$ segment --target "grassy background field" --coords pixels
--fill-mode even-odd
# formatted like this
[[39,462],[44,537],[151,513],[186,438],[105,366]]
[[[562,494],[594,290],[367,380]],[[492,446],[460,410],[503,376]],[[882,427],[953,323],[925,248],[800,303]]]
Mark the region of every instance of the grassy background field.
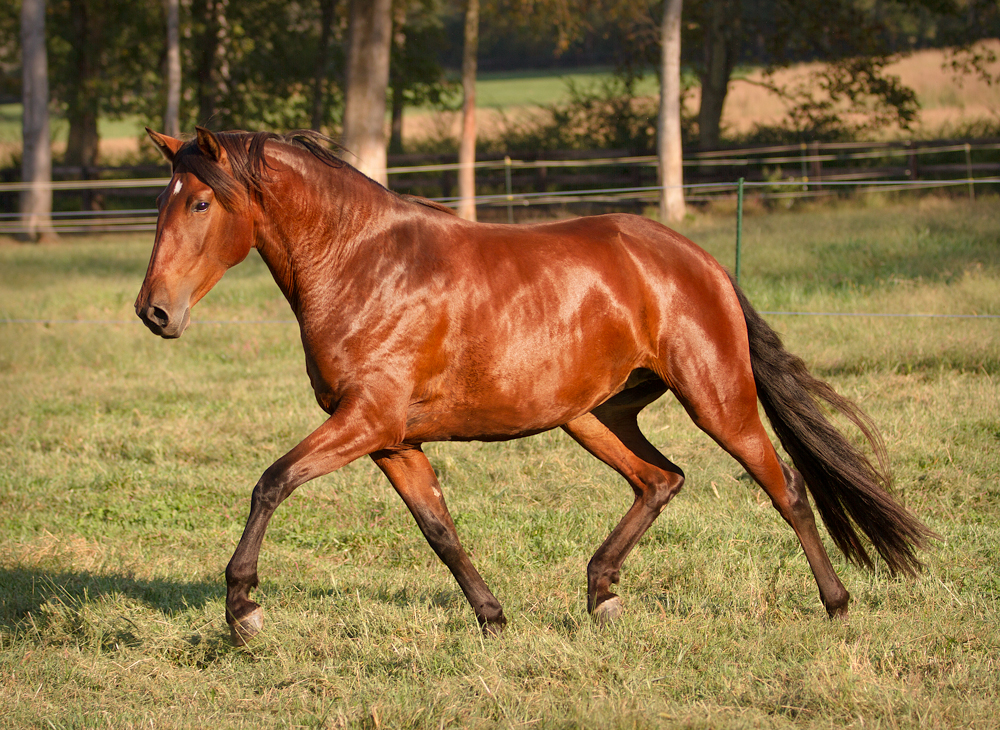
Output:
[[[828,622],[798,543],[757,486],[666,397],[645,411],[643,425],[651,440],[688,472],[687,485],[627,560],[621,581],[627,612],[618,624],[601,629],[585,612],[585,563],[631,502],[628,486],[558,431],[507,444],[428,445],[465,545],[511,619],[503,638],[484,642],[462,595],[380,473],[365,460],[300,488],[277,512],[265,541],[256,596],[266,609],[265,633],[245,650],[230,647],[224,617],[224,569],[243,527],[251,487],[266,467],[323,420],[307,384],[296,326],[257,256],[231,271],[194,311],[194,325],[178,342],[156,339],[135,320],[130,308],[145,269],[152,237],[70,241],[53,247],[0,245],[0,319],[49,321],[0,325],[0,727],[101,728],[269,727],[802,728],[996,727],[1000,646],[1000,320],[768,317],[813,370],[868,409],[884,431],[896,477],[896,495],[943,537],[924,555],[928,570],[914,582],[833,562],[854,598],[849,621]],[[750,215],[746,222],[744,287],[761,310],[1000,315],[1000,200],[969,202],[928,199]],[[682,230],[731,266],[733,218],[720,213],[690,220]]]

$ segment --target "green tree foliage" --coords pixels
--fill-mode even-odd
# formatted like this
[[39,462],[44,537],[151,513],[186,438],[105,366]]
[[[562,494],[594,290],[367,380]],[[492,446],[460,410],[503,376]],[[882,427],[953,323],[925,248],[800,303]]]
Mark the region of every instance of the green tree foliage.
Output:
[[[1000,5],[994,0],[839,0],[801,2],[797,0],[685,0],[683,48],[685,65],[700,79],[702,105],[695,129],[703,146],[714,147],[720,143],[720,122],[727,86],[738,66],[759,66],[770,72],[763,84],[787,101],[791,111],[783,126],[756,132],[761,139],[831,139],[855,137],[888,127],[907,129],[919,112],[914,94],[886,70],[897,55],[927,46],[955,46],[951,62],[959,78],[969,73],[988,77],[990,65],[996,60],[988,48],[973,43],[980,38],[1000,36]],[[642,74],[655,67],[659,52],[657,29],[663,0],[596,0],[589,2],[566,0],[496,0],[506,11],[497,23],[484,30],[482,68],[490,68],[497,62],[489,57],[512,34],[520,33],[522,51],[538,54],[543,47],[550,57],[583,62],[611,62],[623,77]],[[776,83],[773,72],[797,62],[821,60],[828,62],[801,83],[785,87]],[[520,8],[541,14],[541,20],[528,24]]]
[[992,85],[1000,83],[1000,74],[995,69],[998,56],[994,49],[977,43],[979,40],[1000,38],[1000,4],[995,0],[968,0],[961,6],[950,0],[938,0],[946,7],[939,15],[941,21],[940,36],[951,49],[950,57],[947,62],[959,79],[971,76],[977,77]]
[[[185,90],[182,112],[188,129],[196,123],[213,128],[289,129],[309,127],[312,121],[312,90],[321,33],[322,12],[320,2],[285,2],[281,0],[258,0],[222,4],[217,0],[193,0],[182,41]],[[333,29],[335,38],[328,59],[327,78],[339,79],[343,72],[342,38],[346,23],[345,8],[342,2]],[[323,124],[332,126],[338,123],[342,94],[338,83],[326,85]]]
[[[983,0],[686,0],[684,7],[684,64],[701,79],[702,96],[716,94],[714,115],[719,116],[725,86],[713,74],[729,79],[739,66],[756,65],[775,70],[803,60],[827,60],[826,70],[798,86],[780,87],[772,77],[764,81],[790,102],[792,110],[783,128],[759,133],[821,139],[866,134],[887,124],[905,128],[918,112],[913,95],[885,70],[899,53],[930,46],[952,47],[948,62],[959,80],[975,74],[995,84],[995,53],[977,40],[1000,37],[1000,2]],[[197,122],[215,128],[285,129],[314,126],[337,135],[342,111],[347,2],[335,0],[189,0],[181,3],[181,38],[184,79],[180,126],[189,131]],[[620,86],[591,92],[575,90],[570,104],[550,112],[557,125],[536,132],[574,147],[587,143],[652,150],[641,102],[625,102],[632,79],[656,67],[661,0],[483,0],[479,61],[480,70],[517,66],[611,64],[621,72]],[[88,165],[95,161],[97,119],[136,115],[158,125],[165,107],[165,21],[162,0],[49,0],[47,21],[51,91],[54,112],[71,120],[69,160]],[[461,66],[461,0],[397,0],[402,9],[393,50],[391,92],[397,118],[404,105],[455,104],[443,71]],[[19,1],[0,3],[0,100],[15,101],[20,95]],[[703,115],[700,132],[713,136]],[[331,19],[324,37],[324,4]]]
[[0,102],[6,103],[20,98],[22,85],[20,36],[20,3],[0,3]]
[[113,0],[51,0],[48,4],[51,94],[70,124],[66,163],[78,165],[95,165],[98,160],[98,135],[97,122],[99,117],[119,117],[134,110],[150,87],[155,88],[158,48],[147,40],[158,33],[162,23],[162,5],[157,2],[120,3]]

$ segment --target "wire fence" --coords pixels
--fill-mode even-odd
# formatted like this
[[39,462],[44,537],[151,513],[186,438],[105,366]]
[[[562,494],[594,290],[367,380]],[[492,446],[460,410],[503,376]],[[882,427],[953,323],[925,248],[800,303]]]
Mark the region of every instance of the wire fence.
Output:
[[[895,192],[964,187],[971,198],[978,188],[997,184],[1000,177],[1000,141],[944,141],[921,143],[812,143],[689,153],[685,159],[685,198],[692,205],[735,197],[738,177],[746,178],[746,186],[764,200],[794,200],[873,192]],[[565,151],[539,160],[507,156],[477,161],[477,208],[507,208],[507,222],[515,222],[515,211],[546,206],[593,206],[635,208],[657,203],[661,187],[656,184],[657,157],[649,155],[606,154]],[[64,180],[47,184],[59,198],[51,221],[54,231],[67,234],[153,231],[156,223],[155,196],[168,182],[167,177]],[[451,206],[458,205],[452,182],[462,166],[441,157],[423,156],[435,160],[429,164],[394,165],[388,169],[392,189],[421,195]],[[29,186],[19,182],[0,183],[0,235],[16,236],[27,232],[15,200]],[[88,178],[115,171],[76,170],[71,173]]]

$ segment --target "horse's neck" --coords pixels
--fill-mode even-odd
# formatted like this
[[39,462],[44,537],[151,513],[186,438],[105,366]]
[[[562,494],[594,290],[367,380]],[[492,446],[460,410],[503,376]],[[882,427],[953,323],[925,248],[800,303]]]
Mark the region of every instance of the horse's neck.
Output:
[[296,315],[301,319],[307,302],[306,294],[324,282],[329,282],[360,247],[369,244],[387,230],[391,214],[386,215],[396,202],[391,193],[349,168],[333,168],[318,163],[310,170],[319,172],[306,178],[296,170],[276,177],[269,192],[265,193],[258,212],[261,218],[255,245]]

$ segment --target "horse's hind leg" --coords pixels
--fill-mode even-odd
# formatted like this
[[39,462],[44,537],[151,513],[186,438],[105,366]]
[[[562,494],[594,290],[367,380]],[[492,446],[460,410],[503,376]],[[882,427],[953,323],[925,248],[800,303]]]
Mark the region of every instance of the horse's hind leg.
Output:
[[407,506],[431,547],[450,570],[466,596],[484,633],[488,635],[500,634],[506,622],[501,606],[471,562],[461,545],[454,523],[446,506],[433,468],[419,447],[399,447],[372,453],[371,457],[388,478]]
[[[822,601],[830,616],[846,616],[849,594],[837,576],[820,538],[803,480],[799,473],[781,462],[759,418],[756,391],[748,362],[744,368],[730,361],[727,375],[731,388],[727,398],[720,399],[697,388],[679,386],[674,392],[698,426],[707,433],[740,463],[767,493],[777,511],[796,533],[817,583]],[[719,363],[714,371],[717,377],[723,373],[724,364]]]
[[596,552],[588,564],[588,611],[601,622],[613,619],[622,611],[621,599],[611,591],[611,586],[619,582],[620,570],[627,556],[669,501],[682,487],[684,480],[683,471],[663,456],[647,441],[638,428],[637,415],[642,408],[666,390],[658,388],[637,400],[629,398],[629,392],[622,393],[588,414],[567,424],[562,427],[589,452],[619,472],[629,483],[636,495],[632,506]]

